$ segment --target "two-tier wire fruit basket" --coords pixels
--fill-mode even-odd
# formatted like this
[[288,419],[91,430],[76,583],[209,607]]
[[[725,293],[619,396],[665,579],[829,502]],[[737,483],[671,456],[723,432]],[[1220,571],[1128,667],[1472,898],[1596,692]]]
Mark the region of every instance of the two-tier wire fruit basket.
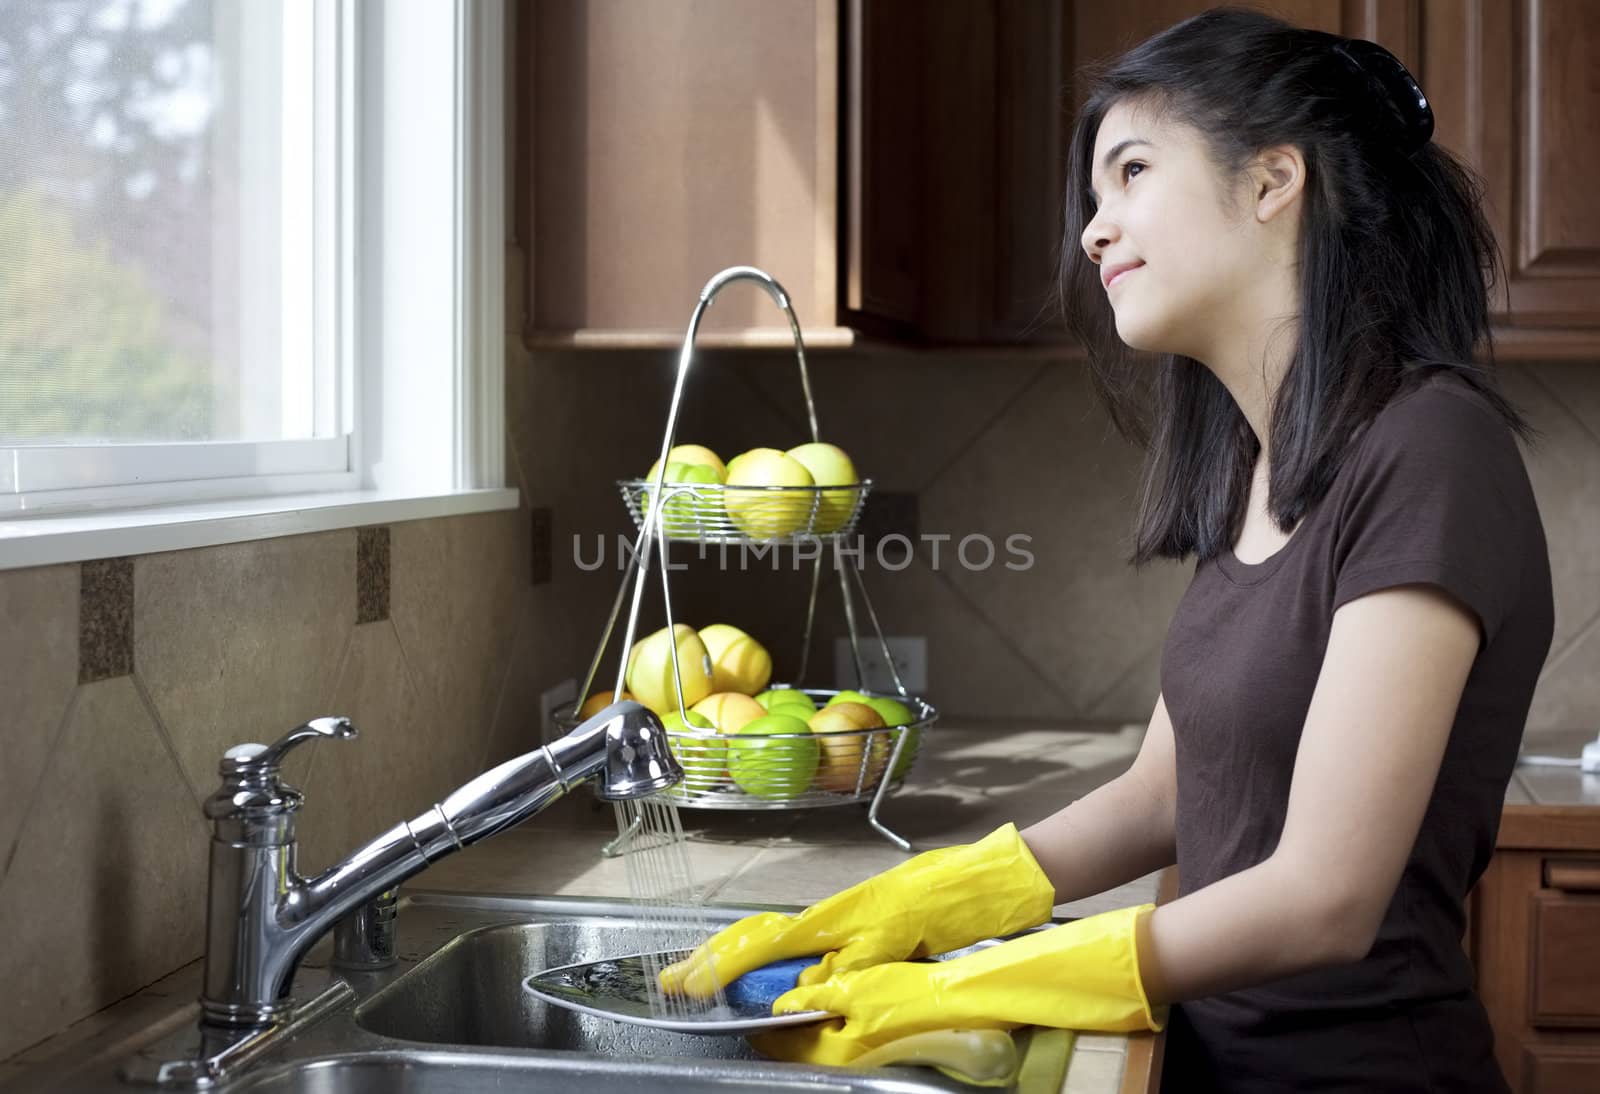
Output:
[[[666,480],[684,388],[702,315],[723,288],[741,279],[757,282],[786,315],[793,338],[812,442],[820,439],[801,330],[786,293],[767,272],[740,265],[719,272],[705,285],[691,318],[677,365],[676,378],[654,478],[620,480],[617,485],[637,532],[613,606],[578,697],[556,713],[557,724],[570,729],[594,685],[631,585],[631,602],[620,647],[613,696],[623,693],[653,548],[669,635],[677,634],[668,579],[670,544],[685,543],[809,551],[813,563],[799,666],[791,681],[769,686],[801,692],[816,707],[842,693],[803,686],[825,560],[837,576],[858,691],[873,700],[886,700],[897,724],[835,732],[726,735],[710,730],[667,731],[670,745],[686,776],[664,795],[680,808],[723,810],[775,810],[865,803],[869,825],[904,851],[911,845],[881,822],[879,812],[886,793],[903,783],[938,712],[925,698],[911,694],[901,680],[857,565],[845,563],[847,540],[855,531],[871,479],[848,485],[761,486]],[[893,690],[882,694],[866,691],[858,599],[892,680]],[[687,711],[677,642],[668,641],[677,710]],[[613,855],[632,833],[624,833],[604,848]]]

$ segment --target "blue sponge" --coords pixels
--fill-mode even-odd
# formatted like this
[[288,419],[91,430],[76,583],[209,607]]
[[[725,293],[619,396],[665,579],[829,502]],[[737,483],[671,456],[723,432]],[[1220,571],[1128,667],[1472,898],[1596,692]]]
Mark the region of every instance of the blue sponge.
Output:
[[729,1005],[740,1008],[758,1008],[766,1013],[778,997],[795,987],[800,973],[820,961],[820,955],[778,961],[743,974],[725,987],[725,996]]

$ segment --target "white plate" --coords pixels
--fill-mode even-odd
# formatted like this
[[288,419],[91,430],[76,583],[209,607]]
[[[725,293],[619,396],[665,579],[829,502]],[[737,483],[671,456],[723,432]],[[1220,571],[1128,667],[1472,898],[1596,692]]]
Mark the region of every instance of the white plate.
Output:
[[524,979],[523,990],[549,1004],[621,1022],[684,1033],[736,1035],[805,1024],[833,1016],[823,1010],[774,1015],[764,1008],[729,1006],[681,1015],[665,1016],[653,1013],[648,996],[644,958],[667,955],[636,954],[552,968]]

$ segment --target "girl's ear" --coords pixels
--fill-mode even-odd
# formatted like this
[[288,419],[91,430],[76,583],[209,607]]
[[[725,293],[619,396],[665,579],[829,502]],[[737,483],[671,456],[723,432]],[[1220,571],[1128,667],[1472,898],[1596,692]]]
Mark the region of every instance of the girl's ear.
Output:
[[1264,151],[1250,168],[1255,218],[1265,224],[1285,209],[1293,205],[1303,191],[1306,178],[1305,160],[1299,149],[1292,145],[1280,145]]

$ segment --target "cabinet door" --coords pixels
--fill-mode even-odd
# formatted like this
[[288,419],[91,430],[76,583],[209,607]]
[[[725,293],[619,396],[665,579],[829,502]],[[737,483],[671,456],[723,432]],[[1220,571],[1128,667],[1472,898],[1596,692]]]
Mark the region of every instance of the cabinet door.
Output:
[[883,335],[912,334],[919,324],[924,263],[923,196],[926,173],[921,151],[925,147],[922,108],[925,45],[929,40],[917,0],[844,0],[843,52],[844,201],[841,209],[844,264],[841,288],[842,322]]
[[1423,7],[1424,37],[1422,80],[1435,105],[1438,138],[1484,174],[1489,210],[1507,268],[1507,282],[1492,299],[1497,318],[1513,330],[1508,335],[1533,343],[1538,335],[1518,336],[1517,329],[1600,326],[1600,208],[1593,200],[1591,180],[1600,168],[1600,79],[1600,27],[1590,0],[1426,0]]
[[[672,345],[681,339],[701,288],[718,270],[735,265],[757,265],[781,281],[807,333],[834,328],[837,298],[838,0],[753,3],[741,0],[540,0],[518,8],[519,221],[528,255],[526,319],[531,339]],[[787,322],[759,286],[731,286],[705,315],[702,330],[708,334],[768,332],[775,344],[789,344]]]
[[927,4],[924,0],[846,0],[845,98],[846,161],[844,314],[849,325],[930,342],[979,344],[1033,339],[1047,323],[1052,259],[1059,232],[1060,164],[1065,106],[1061,65],[1064,10],[1059,0]]

